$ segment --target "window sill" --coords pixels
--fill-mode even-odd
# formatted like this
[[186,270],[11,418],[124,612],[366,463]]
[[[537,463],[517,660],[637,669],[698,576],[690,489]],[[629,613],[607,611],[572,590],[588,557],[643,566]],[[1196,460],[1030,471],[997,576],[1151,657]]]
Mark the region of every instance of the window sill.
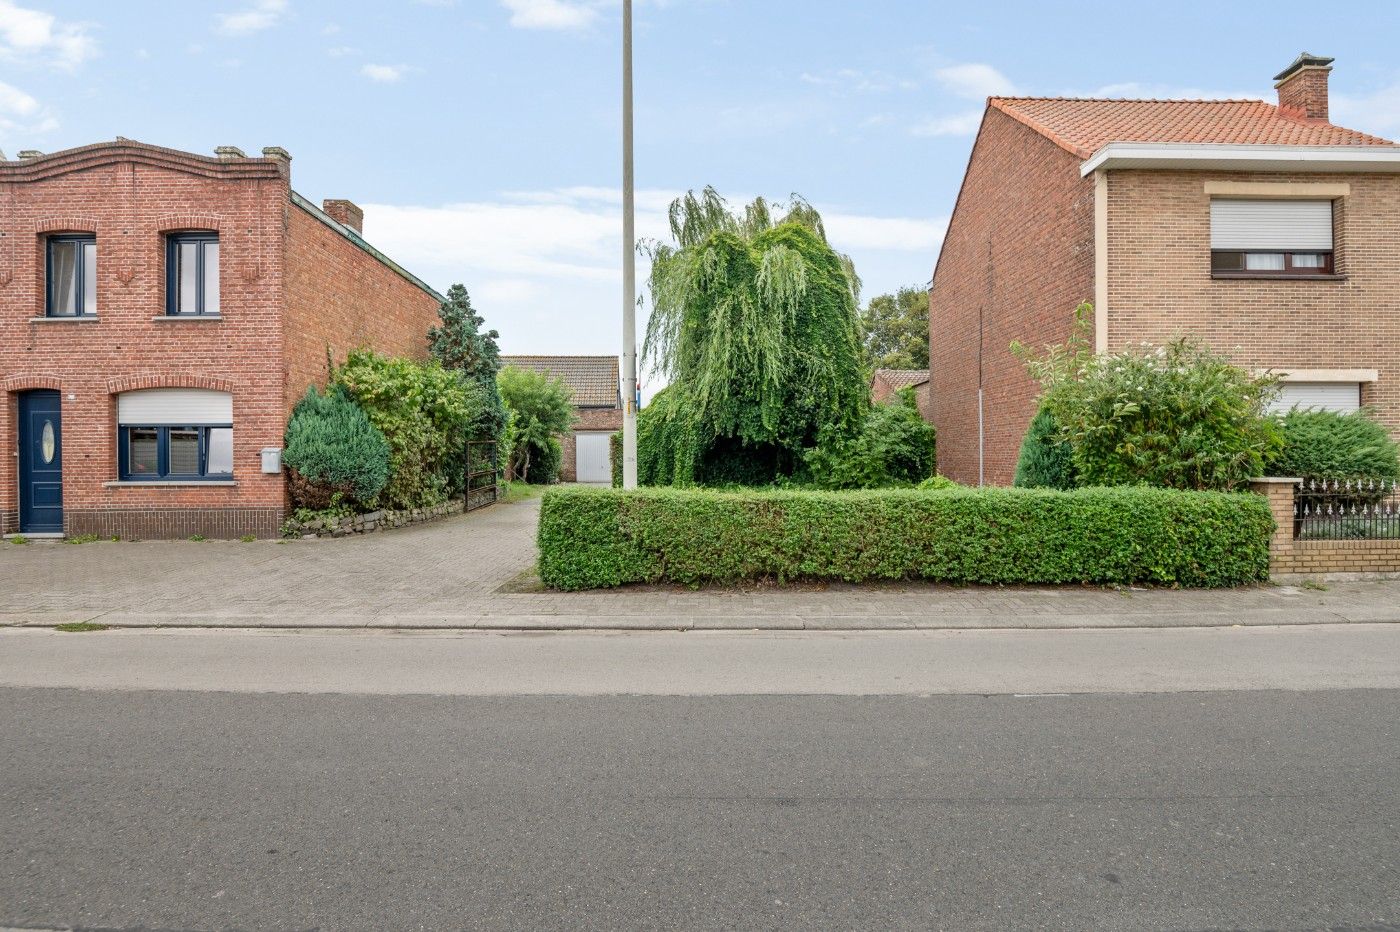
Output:
[[236,480],[175,480],[171,481],[157,480],[111,480],[103,482],[103,487],[108,488],[120,487],[125,488],[178,488],[235,487],[239,484]]
[[100,318],[96,315],[83,315],[79,316],[48,316],[30,317],[29,323],[96,323]]
[[218,322],[223,319],[220,315],[167,315],[154,316],[151,321],[158,322]]
[[1286,273],[1262,274],[1247,272],[1211,272],[1211,278],[1218,280],[1285,281],[1315,281],[1328,282],[1345,281],[1348,277],[1343,274],[1322,274],[1318,275]]

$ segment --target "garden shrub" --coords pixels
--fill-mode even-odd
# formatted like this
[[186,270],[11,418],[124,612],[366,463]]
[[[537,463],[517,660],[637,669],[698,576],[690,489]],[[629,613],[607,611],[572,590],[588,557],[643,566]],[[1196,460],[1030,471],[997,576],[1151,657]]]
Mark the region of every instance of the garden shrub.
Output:
[[364,349],[351,351],[345,363],[334,371],[334,379],[355,399],[373,424],[382,432],[389,445],[389,478],[381,496],[390,508],[418,508],[445,501],[450,491],[461,484],[462,478],[451,474],[463,464],[457,453],[463,450],[467,431],[479,414],[482,401],[480,390],[459,372],[445,370],[435,361],[424,363],[402,358],[392,358]]
[[1279,416],[1283,437],[1283,448],[1269,469],[1275,475],[1312,479],[1346,479],[1353,478],[1400,479],[1400,449],[1384,427],[1367,412],[1359,411],[1350,414],[1321,410],[1295,409]]
[[858,434],[850,438],[828,435],[822,444],[807,453],[808,482],[819,488],[833,489],[879,488],[915,485],[932,475],[935,469],[935,431],[921,417],[910,394],[901,394],[894,403],[875,406],[869,410]]
[[1273,520],[1264,497],[1248,493],[1191,492],[1125,486],[1067,491],[1010,489],[874,490],[857,492],[645,489],[633,492],[587,488],[550,490],[544,497],[538,533],[541,578],[548,586],[569,590],[663,581],[691,584],[759,579],[837,579],[841,580],[916,579],[988,584],[1143,583],[1191,586],[1226,586],[1266,579]]
[[571,429],[574,419],[570,390],[561,379],[551,378],[543,372],[508,366],[499,373],[498,380],[502,397],[509,413],[511,457],[508,463],[510,474],[517,479],[537,484],[546,484],[557,480],[562,448],[557,437]]
[[611,482],[613,488],[621,488],[623,484],[623,436],[621,430],[611,434],[609,439]]
[[1061,435],[1059,425],[1050,411],[1041,409],[1031,421],[1020,451],[1013,483],[1016,487],[1031,488],[1070,489],[1077,485],[1071,448]]
[[1041,406],[1053,414],[1071,448],[1073,462],[1081,485],[1143,484],[1180,489],[1237,489],[1259,474],[1281,447],[1281,431],[1265,411],[1278,390],[1276,377],[1252,375],[1203,346],[1183,338],[1159,347],[1144,346],[1113,354],[1096,354],[1088,337],[1093,308],[1085,303],[1076,310],[1076,326],[1068,343],[1032,359],[1020,345],[1014,346],[1042,386]]
[[923,490],[945,490],[966,488],[966,486],[942,475],[936,474],[918,483],[917,488]]
[[389,477],[390,449],[383,434],[341,386],[332,384],[323,395],[312,385],[294,408],[285,433],[283,461],[290,471],[290,491],[295,507],[309,509],[325,509],[337,501],[349,500],[366,509],[373,508]]
[[447,370],[460,372],[467,381],[477,387],[480,397],[476,413],[466,430],[460,448],[452,454],[459,462],[448,468],[452,491],[460,491],[464,486],[468,470],[468,443],[472,441],[497,441],[498,467],[505,465],[504,452],[501,448],[508,416],[497,385],[497,376],[500,366],[497,330],[481,331],[485,320],[476,313],[465,287],[455,283],[447,291],[446,300],[438,310],[441,325],[430,328],[427,335],[430,354]]

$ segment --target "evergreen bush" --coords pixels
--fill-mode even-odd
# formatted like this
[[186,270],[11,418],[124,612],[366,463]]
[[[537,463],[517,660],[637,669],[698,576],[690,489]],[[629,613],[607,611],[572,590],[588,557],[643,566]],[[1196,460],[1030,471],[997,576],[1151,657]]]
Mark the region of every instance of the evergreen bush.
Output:
[[1347,414],[1332,411],[1295,409],[1279,417],[1283,435],[1283,448],[1269,470],[1276,475],[1313,479],[1395,479],[1400,478],[1400,449],[1385,428],[1367,412],[1359,411]]
[[1077,486],[1071,448],[1062,438],[1059,426],[1050,410],[1041,409],[1031,421],[1021,448],[1013,483],[1015,487],[1030,488],[1071,489]]
[[285,433],[283,461],[291,472],[290,487],[294,505],[299,508],[322,509],[330,507],[336,499],[352,501],[364,509],[372,509],[388,479],[390,452],[386,438],[341,386],[332,384],[323,395],[312,385],[294,408]]

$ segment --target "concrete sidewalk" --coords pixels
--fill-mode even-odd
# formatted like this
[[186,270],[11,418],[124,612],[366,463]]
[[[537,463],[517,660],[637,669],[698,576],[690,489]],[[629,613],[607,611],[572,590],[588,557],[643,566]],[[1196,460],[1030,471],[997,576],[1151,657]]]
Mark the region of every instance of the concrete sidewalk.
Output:
[[1400,622],[1400,580],[1329,583],[1326,588],[1264,586],[1222,591],[1189,591],[1063,587],[960,587],[915,583],[863,586],[833,585],[689,591],[678,587],[649,587],[581,593],[543,592],[527,584],[535,558],[534,537],[538,500],[503,505],[402,530],[339,540],[240,543],[220,541],[99,542],[74,546],[58,542],[0,546],[0,625],[48,625],[81,620],[123,627],[180,627],[477,629],[788,630],[1189,627]]

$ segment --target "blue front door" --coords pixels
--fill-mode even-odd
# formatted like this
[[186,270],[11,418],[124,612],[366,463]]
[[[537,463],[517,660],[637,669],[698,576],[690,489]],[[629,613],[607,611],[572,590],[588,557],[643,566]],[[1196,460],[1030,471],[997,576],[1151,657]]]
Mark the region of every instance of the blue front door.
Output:
[[50,533],[63,531],[61,456],[62,452],[60,394],[52,390],[34,390],[19,395],[19,473],[20,531],[27,533]]

